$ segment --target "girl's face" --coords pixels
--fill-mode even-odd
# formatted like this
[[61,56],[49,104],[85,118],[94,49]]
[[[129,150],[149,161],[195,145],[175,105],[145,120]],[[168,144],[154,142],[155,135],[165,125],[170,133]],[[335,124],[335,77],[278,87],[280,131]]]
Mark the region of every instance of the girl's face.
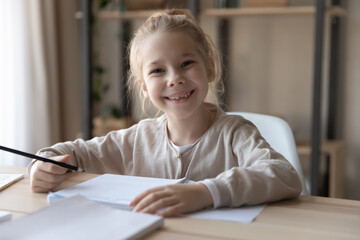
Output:
[[211,81],[212,71],[209,64],[205,62],[198,49],[197,44],[190,35],[183,32],[157,32],[146,39],[143,44],[141,54],[143,55],[142,68],[142,78],[140,84],[145,97],[149,97],[153,104],[165,113],[169,118],[186,119],[198,114],[202,111],[203,103],[208,91],[208,83]]

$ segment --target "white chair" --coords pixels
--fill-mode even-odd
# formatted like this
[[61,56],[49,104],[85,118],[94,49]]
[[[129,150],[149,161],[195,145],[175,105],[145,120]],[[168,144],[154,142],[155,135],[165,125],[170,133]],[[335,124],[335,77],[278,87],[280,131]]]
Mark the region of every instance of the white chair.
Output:
[[244,112],[227,112],[227,114],[232,115],[241,115],[246,119],[252,122],[258,129],[262,136],[263,136],[273,149],[280,153],[290,162],[297,172],[301,180],[302,184],[302,195],[308,195],[307,187],[305,181],[303,173],[301,167],[293,134],[291,129],[288,123],[282,119],[277,117],[263,114]]

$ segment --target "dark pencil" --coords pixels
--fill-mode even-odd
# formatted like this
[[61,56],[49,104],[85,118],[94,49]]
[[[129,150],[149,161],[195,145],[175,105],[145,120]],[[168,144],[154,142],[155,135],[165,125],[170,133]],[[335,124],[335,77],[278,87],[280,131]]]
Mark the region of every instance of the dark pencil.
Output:
[[28,153],[13,149],[5,147],[0,145],[0,150],[2,150],[6,151],[20,155],[34,159],[41,160],[39,161],[47,162],[72,170],[79,172],[84,172],[84,170],[78,167],[61,162],[60,162],[46,158]]

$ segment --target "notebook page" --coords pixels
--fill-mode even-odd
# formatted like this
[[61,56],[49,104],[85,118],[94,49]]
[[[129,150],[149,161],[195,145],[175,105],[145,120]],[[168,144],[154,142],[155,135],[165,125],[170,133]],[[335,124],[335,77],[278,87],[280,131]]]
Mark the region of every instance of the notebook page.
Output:
[[94,239],[139,239],[163,225],[163,218],[158,216],[114,209],[104,205],[89,200],[80,196],[75,196],[63,200],[16,220],[0,224],[0,239],[13,239],[32,240],[47,239],[58,240],[85,239],[89,240]]
[[111,174],[104,174],[69,188],[61,190],[57,192],[48,194],[48,202],[52,203],[61,198],[68,197],[78,194],[95,201],[105,203],[115,207],[126,209],[130,208],[128,205],[133,198],[150,188],[172,184],[176,184],[181,180],[177,179],[167,179],[143,177]]

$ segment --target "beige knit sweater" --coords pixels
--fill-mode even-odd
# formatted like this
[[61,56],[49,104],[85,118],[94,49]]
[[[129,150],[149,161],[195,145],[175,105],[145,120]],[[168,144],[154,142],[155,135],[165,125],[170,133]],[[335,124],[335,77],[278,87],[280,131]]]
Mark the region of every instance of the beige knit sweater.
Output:
[[80,139],[70,142],[59,143],[51,147],[42,149],[37,153],[47,157],[68,154],[72,156],[71,163],[82,168],[91,173],[110,173],[176,179],[185,177],[194,181],[200,181],[208,187],[214,199],[214,207],[226,206],[230,207],[268,202],[297,197],[301,191],[301,182],[296,172],[289,162],[280,154],[273,150],[260,134],[254,125],[240,116],[233,116],[227,115],[221,110],[215,107],[211,110],[217,112],[217,117],[212,125],[194,145],[180,154],[172,146],[167,134],[167,119],[165,115],[158,118],[143,120],[130,128],[111,132],[103,137],[97,137],[87,141]]

